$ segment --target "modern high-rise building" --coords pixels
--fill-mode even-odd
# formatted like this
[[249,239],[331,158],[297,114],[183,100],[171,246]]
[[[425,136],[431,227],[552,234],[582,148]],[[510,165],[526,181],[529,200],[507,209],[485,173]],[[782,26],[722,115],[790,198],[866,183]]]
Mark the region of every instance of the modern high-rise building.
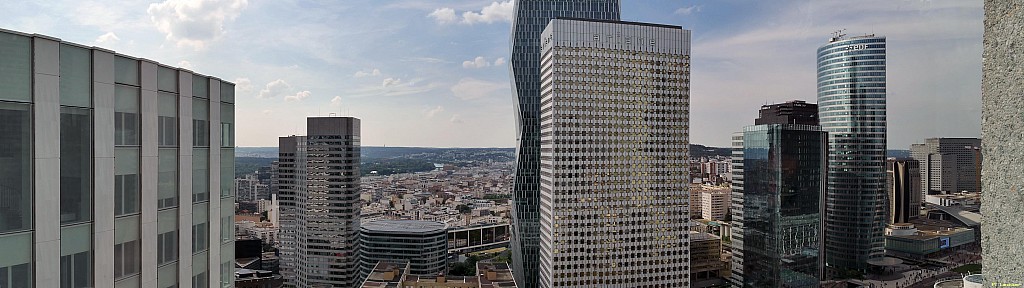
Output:
[[[733,167],[731,212],[733,229],[732,252],[733,270],[729,280],[734,286],[765,285],[769,286],[792,285],[801,285],[820,276],[815,267],[808,267],[809,262],[817,261],[820,248],[809,244],[820,244],[820,227],[811,227],[820,223],[820,211],[812,211],[815,206],[819,208],[824,186],[817,190],[814,185],[824,185],[824,168],[824,156],[815,153],[824,153],[825,146],[821,143],[825,137],[818,124],[817,105],[798,100],[762,106],[753,126],[747,127],[744,132],[734,133],[732,137],[732,157]],[[744,166],[757,168],[745,172]],[[813,202],[796,203],[794,199]],[[749,151],[751,158],[744,158]],[[744,274],[752,274],[747,279]]]
[[741,137],[734,137],[742,140],[742,170],[736,181],[742,202],[733,205],[740,207],[743,216],[732,223],[741,225],[742,246],[733,247],[733,258],[739,258],[741,276],[733,277],[736,287],[817,287],[821,274],[821,266],[819,262],[822,198],[824,194],[826,134],[817,123],[817,106],[803,101],[791,101],[781,105],[763,106],[756,122],[761,124],[745,127]]
[[689,163],[688,156],[690,31],[677,26],[604,20],[559,18],[551,20],[541,37],[540,178],[540,287],[689,287],[689,224],[688,203]]
[[233,179],[234,161],[234,85],[215,78],[94,47],[88,47],[41,35],[0,30],[0,248],[0,287],[234,287]]
[[744,139],[743,141],[744,132],[734,132],[731,136],[731,183],[730,187],[732,193],[729,212],[731,216],[731,239],[730,243],[732,255],[730,268],[731,272],[728,279],[731,285],[738,287],[742,287],[744,282],[743,268],[744,230],[743,224],[745,219],[743,212],[743,178],[744,172],[743,165]]
[[921,190],[922,195],[938,194],[944,191],[952,193],[965,191],[972,192],[981,192],[980,180],[981,174],[981,139],[975,138],[927,138],[924,143],[912,144],[910,148],[912,158],[918,161],[920,165],[920,172]]
[[510,74],[512,78],[517,128],[516,164],[513,188],[512,233],[511,247],[513,259],[514,271],[522,287],[537,287],[539,256],[539,215],[540,198],[539,194],[540,180],[540,124],[541,72],[540,41],[541,33],[551,19],[558,17],[570,17],[611,20],[620,20],[620,0],[519,0],[514,3],[515,16],[512,26],[511,39]]
[[888,220],[887,224],[904,223],[909,223],[911,220],[919,218],[923,197],[920,187],[921,182],[920,179],[919,162],[913,159],[897,158],[890,158],[886,160],[888,208]]
[[810,104],[800,100],[796,100],[778,104],[764,105],[759,109],[759,116],[755,121],[755,125],[768,124],[793,124],[818,125],[818,106],[815,104]]
[[828,132],[829,154],[824,233],[826,263],[831,272],[847,273],[851,270],[865,270],[868,266],[868,260],[884,257],[884,231],[886,223],[886,189],[885,185],[886,129],[886,38],[872,35],[849,37],[838,33],[817,50],[817,82],[819,121],[822,129]]
[[822,197],[825,185],[826,134],[818,125],[792,124],[762,124],[745,127],[743,137],[744,157],[742,182],[743,240],[742,253],[733,257],[742,257],[742,287],[817,287],[821,274],[819,261]]
[[288,284],[300,287],[353,287],[358,285],[358,236],[360,225],[360,120],[352,117],[308,117],[307,122],[307,136],[279,137],[279,170],[278,180],[280,204],[281,271]]

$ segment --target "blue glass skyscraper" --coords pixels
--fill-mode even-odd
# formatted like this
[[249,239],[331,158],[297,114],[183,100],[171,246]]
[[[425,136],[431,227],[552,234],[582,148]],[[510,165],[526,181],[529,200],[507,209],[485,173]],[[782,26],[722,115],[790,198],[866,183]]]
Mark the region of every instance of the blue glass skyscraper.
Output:
[[540,212],[540,71],[541,33],[552,18],[565,17],[606,20],[620,20],[620,4],[618,0],[515,0],[515,18],[512,26],[510,68],[515,95],[514,100],[517,125],[517,157],[513,189],[513,223],[511,248],[513,255],[513,269],[516,279],[520,279],[522,287],[537,287],[539,274]]
[[817,50],[817,86],[820,124],[827,133],[829,147],[824,235],[826,264],[829,270],[840,273],[867,269],[869,260],[884,257],[884,230],[886,223],[886,50],[885,38],[869,35],[846,38],[843,34],[838,34]]
[[741,225],[742,229],[733,233],[734,238],[742,239],[742,245],[733,246],[733,258],[740,258],[739,276],[733,277],[735,287],[818,287],[820,276],[819,260],[821,220],[821,198],[824,193],[826,174],[826,134],[818,125],[816,105],[798,101],[786,103],[762,106],[756,125],[745,127],[742,137],[742,169],[738,170],[737,189],[742,218],[733,218],[733,225]]

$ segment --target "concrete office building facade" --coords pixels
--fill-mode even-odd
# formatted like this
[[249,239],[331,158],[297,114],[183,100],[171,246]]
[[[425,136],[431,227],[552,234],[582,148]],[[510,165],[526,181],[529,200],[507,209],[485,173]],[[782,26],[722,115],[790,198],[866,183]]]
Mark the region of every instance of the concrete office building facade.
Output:
[[688,143],[690,32],[678,26],[584,19],[552,19],[542,34],[541,74],[540,225],[540,287],[689,287]]
[[234,85],[214,78],[93,47],[87,47],[44,36],[0,30],[0,157],[0,248],[0,287],[234,287],[233,181],[234,155]]
[[839,34],[817,50],[817,68],[818,118],[822,129],[828,132],[829,146],[828,168],[824,235],[826,264],[831,271],[845,273],[851,270],[864,270],[868,268],[867,262],[884,256],[884,231],[886,223],[886,189],[885,185],[886,133],[886,38],[872,35],[849,37]]
[[287,283],[301,288],[310,287],[354,287],[358,285],[358,236],[360,224],[360,120],[352,117],[308,117],[307,122],[307,136],[279,137],[278,196],[280,200],[280,232],[281,272]]
[[744,132],[734,132],[731,136],[731,179],[730,188],[732,193],[729,212],[731,216],[732,223],[731,230],[731,249],[732,253],[730,269],[730,274],[728,280],[731,285],[735,286],[742,287],[744,279],[743,270],[744,228],[743,224],[745,218],[743,213],[744,201],[743,197],[744,191],[744,168],[744,139]]
[[911,158],[918,161],[920,167],[921,195],[938,194],[943,191],[954,193],[966,191],[975,193],[981,191],[981,139],[975,138],[927,138],[924,143],[912,144],[910,148],[911,152]]
[[514,14],[510,43],[511,54],[509,64],[513,87],[516,123],[516,162],[513,188],[512,227],[512,237],[510,245],[513,256],[514,272],[522,287],[537,287],[539,256],[538,252],[540,238],[539,217],[540,198],[539,194],[540,178],[540,80],[540,41],[541,33],[551,19],[558,17],[575,17],[593,19],[618,20],[620,16],[620,0],[522,0],[514,2]]

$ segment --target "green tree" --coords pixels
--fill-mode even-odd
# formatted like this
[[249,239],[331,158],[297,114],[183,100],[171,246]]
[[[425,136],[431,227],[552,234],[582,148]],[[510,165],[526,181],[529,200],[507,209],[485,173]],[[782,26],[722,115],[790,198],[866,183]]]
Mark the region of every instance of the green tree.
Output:
[[467,260],[464,262],[460,262],[453,265],[449,271],[449,275],[456,276],[476,276],[476,262],[480,260],[479,256],[472,255],[467,257]]

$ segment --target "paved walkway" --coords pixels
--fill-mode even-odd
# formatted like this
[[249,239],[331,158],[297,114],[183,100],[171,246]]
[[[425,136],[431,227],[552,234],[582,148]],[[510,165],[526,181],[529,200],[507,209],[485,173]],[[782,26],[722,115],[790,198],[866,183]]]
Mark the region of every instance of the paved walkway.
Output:
[[900,265],[897,266],[894,273],[883,275],[867,275],[866,280],[862,280],[868,287],[877,288],[920,288],[933,287],[935,282],[941,279],[961,277],[959,273],[950,270],[967,264],[980,264],[981,260],[980,251],[980,247],[977,243],[973,243],[962,248],[943,252],[942,256],[935,260],[946,265],[935,270],[925,269],[916,266]]
[[[947,273],[949,268],[944,267],[937,270],[908,270],[883,276],[875,275],[869,275],[867,280],[862,281],[869,287],[876,288],[899,288],[910,287],[918,283],[925,284],[927,279],[941,279]],[[932,282],[927,286],[922,287],[931,287]]]

